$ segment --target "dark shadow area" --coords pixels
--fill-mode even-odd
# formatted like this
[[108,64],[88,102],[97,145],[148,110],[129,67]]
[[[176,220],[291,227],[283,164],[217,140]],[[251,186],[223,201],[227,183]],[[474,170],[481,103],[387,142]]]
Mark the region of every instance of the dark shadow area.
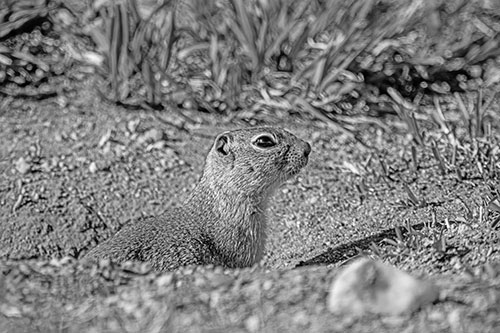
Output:
[[[324,252],[308,260],[299,262],[296,266],[297,267],[313,265],[321,265],[334,264],[351,258],[359,254],[360,250],[368,250],[372,243],[376,244],[387,238],[392,239],[396,237],[396,228],[388,228],[374,235],[356,240],[352,242],[340,245],[334,248],[331,248]],[[415,230],[419,230],[423,228],[424,222],[410,226]],[[400,226],[400,231],[403,236],[409,232],[404,226]]]

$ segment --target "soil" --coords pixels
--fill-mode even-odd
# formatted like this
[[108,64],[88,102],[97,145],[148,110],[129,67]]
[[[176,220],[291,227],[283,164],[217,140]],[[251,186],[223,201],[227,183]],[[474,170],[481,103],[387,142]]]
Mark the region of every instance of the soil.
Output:
[[[485,139],[473,141],[457,130],[462,146],[454,152],[445,135],[429,123],[425,127],[425,146],[416,145],[399,119],[385,119],[393,131],[385,132],[376,126],[360,124],[361,139],[372,147],[368,148],[344,134],[334,132],[322,123],[305,117],[284,119],[279,113],[258,115],[253,121],[175,110],[166,112],[132,111],[101,102],[85,86],[71,98],[56,98],[42,101],[6,99],[0,102],[0,332],[326,332],[338,331],[403,332],[496,332],[500,326],[500,233],[494,204],[500,196],[499,127],[498,114],[493,114],[492,133]],[[153,215],[180,204],[197,182],[206,153],[216,133],[232,128],[257,124],[281,125],[311,143],[313,149],[309,164],[302,173],[279,189],[270,206],[270,232],[265,260],[257,267],[233,270],[216,267],[186,267],[175,272],[159,273],[140,263],[113,264],[105,261],[95,265],[81,263],[78,259],[129,221],[142,216]],[[368,316],[360,318],[330,315],[325,305],[328,289],[341,264],[361,254],[377,257],[417,276],[434,281],[442,290],[441,301],[412,314],[398,317]],[[447,163],[447,170],[442,175],[431,141]]]

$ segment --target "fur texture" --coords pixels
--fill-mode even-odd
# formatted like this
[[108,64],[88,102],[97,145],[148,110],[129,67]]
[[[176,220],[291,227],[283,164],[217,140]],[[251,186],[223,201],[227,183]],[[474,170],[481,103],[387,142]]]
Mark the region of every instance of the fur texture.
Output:
[[170,270],[187,265],[199,265],[212,264],[230,267],[240,267],[251,266],[262,258],[265,246],[267,223],[265,213],[270,197],[278,186],[301,170],[307,163],[310,150],[310,145],[281,128],[269,127],[257,127],[221,133],[216,139],[206,158],[203,174],[198,184],[181,208],[171,210],[160,216],[147,218],[127,225],[112,237],[89,252],[85,258],[92,259],[108,258],[114,261],[138,260],[150,262],[155,269],[161,271]]

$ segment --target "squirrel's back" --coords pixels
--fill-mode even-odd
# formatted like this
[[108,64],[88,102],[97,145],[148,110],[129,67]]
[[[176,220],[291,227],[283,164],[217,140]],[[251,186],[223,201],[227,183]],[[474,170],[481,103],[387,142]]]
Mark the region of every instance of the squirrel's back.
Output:
[[85,257],[89,259],[109,258],[116,262],[123,262],[129,260],[136,260],[148,262],[157,270],[171,270],[181,266],[194,264],[199,265],[214,263],[211,259],[215,256],[205,241],[193,218],[182,208],[176,208],[158,216],[144,218],[127,224],[110,239],[91,250]]

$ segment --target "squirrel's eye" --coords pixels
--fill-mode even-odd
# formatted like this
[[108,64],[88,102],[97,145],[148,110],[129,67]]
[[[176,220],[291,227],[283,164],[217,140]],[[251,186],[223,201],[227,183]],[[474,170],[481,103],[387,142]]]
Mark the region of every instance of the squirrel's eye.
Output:
[[258,147],[261,148],[268,148],[272,147],[276,145],[276,142],[274,138],[268,135],[261,135],[254,140],[253,144]]

